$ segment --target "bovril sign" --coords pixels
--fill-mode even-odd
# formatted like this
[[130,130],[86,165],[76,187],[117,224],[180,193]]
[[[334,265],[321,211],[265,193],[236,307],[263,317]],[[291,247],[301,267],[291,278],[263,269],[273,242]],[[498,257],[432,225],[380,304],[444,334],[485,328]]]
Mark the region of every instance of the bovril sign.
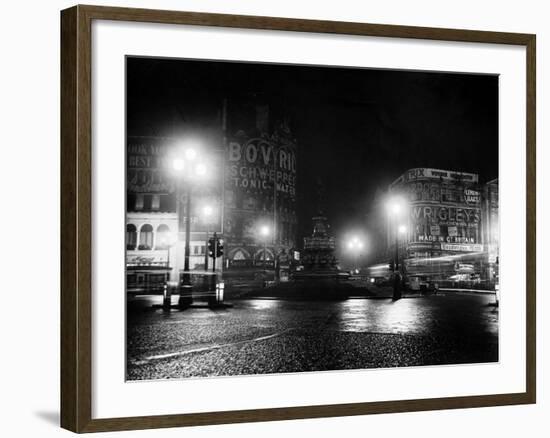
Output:
[[231,141],[228,146],[228,177],[233,187],[247,190],[264,191],[273,190],[273,181],[277,181],[277,191],[286,193],[292,197],[295,197],[296,175],[296,156],[292,147],[280,147],[263,138],[252,138],[243,143]]

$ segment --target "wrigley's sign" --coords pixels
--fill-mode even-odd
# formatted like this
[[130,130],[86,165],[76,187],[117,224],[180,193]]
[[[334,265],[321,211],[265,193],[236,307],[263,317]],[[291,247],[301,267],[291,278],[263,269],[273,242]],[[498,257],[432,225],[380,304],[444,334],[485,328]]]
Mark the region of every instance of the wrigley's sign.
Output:
[[414,206],[411,210],[411,218],[415,224],[416,223],[422,220],[429,219],[431,224],[476,224],[480,222],[481,214],[479,208],[471,208],[451,207],[432,205],[428,206]]

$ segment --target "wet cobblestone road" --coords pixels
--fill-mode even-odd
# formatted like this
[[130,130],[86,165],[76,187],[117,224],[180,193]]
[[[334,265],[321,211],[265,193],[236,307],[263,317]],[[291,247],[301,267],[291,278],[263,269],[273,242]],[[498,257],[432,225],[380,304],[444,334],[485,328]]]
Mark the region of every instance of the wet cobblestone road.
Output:
[[135,297],[128,302],[127,376],[129,380],[294,372],[367,368],[491,362],[498,360],[498,309],[490,305],[494,300],[494,296],[481,294],[442,293],[437,295],[407,298],[394,302],[388,299],[352,299],[340,302],[307,302],[261,299],[237,300],[232,303],[234,307],[221,310],[198,308],[167,312],[151,309],[151,305],[160,303],[161,297]]

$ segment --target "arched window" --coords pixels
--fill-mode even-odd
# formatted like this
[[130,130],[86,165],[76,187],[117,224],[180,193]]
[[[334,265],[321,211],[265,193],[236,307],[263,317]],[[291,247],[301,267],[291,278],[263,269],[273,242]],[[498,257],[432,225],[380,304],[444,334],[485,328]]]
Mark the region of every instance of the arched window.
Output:
[[126,229],[126,242],[127,250],[133,250],[136,248],[137,240],[137,230],[134,224],[127,224]]
[[152,249],[153,243],[153,228],[150,224],[146,224],[141,227],[140,232],[140,237],[138,249],[141,250],[148,250]]
[[[261,262],[262,261],[264,260],[264,249],[260,249],[256,254],[256,260]],[[267,249],[265,251],[265,260],[268,261],[273,260],[273,253],[271,250]]]
[[171,235],[169,227],[165,224],[160,224],[157,229],[155,244],[155,249],[166,249],[170,246],[171,242]]
[[233,255],[232,260],[246,260],[247,258],[244,252],[243,251],[239,249]]

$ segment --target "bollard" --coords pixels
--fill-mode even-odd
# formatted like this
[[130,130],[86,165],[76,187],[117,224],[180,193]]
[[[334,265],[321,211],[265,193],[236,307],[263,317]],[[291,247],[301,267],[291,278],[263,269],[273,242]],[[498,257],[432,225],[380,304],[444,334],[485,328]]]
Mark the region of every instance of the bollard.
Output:
[[223,281],[221,282],[216,284],[216,299],[219,304],[223,303],[224,297],[224,283]]
[[163,309],[166,310],[170,310],[171,308],[171,288],[167,282],[164,283],[163,296]]
[[210,307],[214,307],[220,304],[223,300],[223,296],[222,294],[222,299],[220,300],[219,296],[217,280],[217,275],[213,275],[209,277],[209,289],[208,287],[209,297],[208,302]]

